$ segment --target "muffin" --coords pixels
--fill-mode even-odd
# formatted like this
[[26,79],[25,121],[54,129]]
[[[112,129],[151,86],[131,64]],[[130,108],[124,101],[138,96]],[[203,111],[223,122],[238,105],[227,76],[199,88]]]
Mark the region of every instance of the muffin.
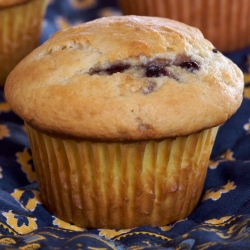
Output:
[[170,18],[187,24],[199,28],[205,37],[213,43],[216,48],[223,52],[229,52],[240,49],[250,45],[250,35],[249,31],[250,21],[249,15],[250,9],[250,0],[208,0],[142,0],[119,0],[120,8],[125,15],[133,14],[134,15],[156,16]]
[[124,16],[102,18],[58,32],[19,63],[7,78],[5,89],[6,98],[14,112],[25,121],[30,141],[37,178],[43,202],[49,211],[61,219],[85,228],[130,228],[142,225],[161,226],[184,218],[194,210],[201,194],[211,151],[219,125],[225,122],[238,108],[242,102],[243,82],[243,74],[232,62],[215,49],[213,45],[205,39],[199,30],[169,19],[148,17]]
[[0,0],[0,21],[1,25],[0,34],[0,87],[5,85],[4,84],[7,76],[17,63],[29,53],[36,47],[38,46],[43,17],[47,4],[48,0]]

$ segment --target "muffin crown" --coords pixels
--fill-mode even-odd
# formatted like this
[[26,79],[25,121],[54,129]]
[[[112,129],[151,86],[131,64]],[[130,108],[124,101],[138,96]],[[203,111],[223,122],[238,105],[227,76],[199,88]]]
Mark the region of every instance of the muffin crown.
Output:
[[208,128],[216,126],[226,121],[238,108],[242,101],[243,85],[243,74],[237,66],[215,49],[211,43],[205,39],[199,30],[173,20],[152,17],[126,16],[102,18],[58,32],[19,63],[9,76],[5,85],[5,95],[13,110],[32,127],[50,135],[78,139],[113,140],[111,141],[158,139],[186,135]]

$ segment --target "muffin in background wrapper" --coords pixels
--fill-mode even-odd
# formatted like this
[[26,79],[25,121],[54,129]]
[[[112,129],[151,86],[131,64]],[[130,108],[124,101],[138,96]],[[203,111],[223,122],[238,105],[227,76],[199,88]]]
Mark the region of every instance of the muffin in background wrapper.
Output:
[[5,82],[7,76],[16,65],[22,59],[34,49],[38,46],[40,37],[40,32],[42,27],[42,23],[43,17],[49,0],[0,0],[0,21],[1,25],[0,32],[0,86],[4,86]]
[[64,220],[85,228],[130,228],[143,225],[162,226],[187,217],[195,208],[201,195],[207,170],[208,162],[219,125],[225,122],[241,105],[244,84],[243,75],[239,68],[214,48],[212,44],[204,38],[199,30],[169,19],[150,17],[125,16],[102,18],[58,32],[19,63],[6,79],[5,96],[11,107],[25,122],[30,140],[35,169],[43,203],[51,213]]
[[118,0],[123,14],[128,15],[156,16],[160,17],[164,17],[176,20],[198,28],[202,31],[204,37],[211,41],[217,49],[223,52],[229,52],[241,49],[250,45],[250,34],[249,30],[250,22],[249,16],[250,8],[250,0],[205,0],[126,0]]

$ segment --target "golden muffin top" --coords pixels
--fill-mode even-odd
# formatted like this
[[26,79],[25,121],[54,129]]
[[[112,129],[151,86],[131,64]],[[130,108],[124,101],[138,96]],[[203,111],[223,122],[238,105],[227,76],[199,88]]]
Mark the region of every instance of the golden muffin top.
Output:
[[230,60],[214,48],[212,44],[204,38],[199,30],[179,22],[163,18],[136,16],[103,17],[56,33],[46,42],[31,53],[16,66],[7,79],[5,86],[5,95],[14,112],[31,126],[48,134],[70,138],[108,140],[112,141],[158,139],[185,135],[218,125],[226,121],[240,106],[243,96],[243,75],[240,69]]

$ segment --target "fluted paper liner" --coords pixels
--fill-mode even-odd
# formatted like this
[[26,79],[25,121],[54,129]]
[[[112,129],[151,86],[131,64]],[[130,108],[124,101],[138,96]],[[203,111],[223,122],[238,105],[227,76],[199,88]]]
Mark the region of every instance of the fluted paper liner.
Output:
[[199,28],[207,39],[211,41],[217,48],[223,52],[228,52],[240,49],[250,45],[250,34],[249,30],[250,22],[249,14],[250,10],[250,0],[142,0],[119,0],[121,11],[126,15],[134,15],[157,16],[164,17],[180,21],[192,26]]
[[43,18],[48,1],[49,0],[31,0],[22,4],[12,6],[0,9],[0,86],[4,86],[5,81],[7,76],[17,63],[29,53],[38,46],[41,33],[42,23]]
[[95,142],[85,141],[79,142],[50,137],[37,131],[26,125],[30,140],[33,158],[39,186],[43,202],[49,211],[61,219],[85,228],[130,228],[142,225],[161,226],[184,218],[191,213],[197,204],[201,194],[207,170],[208,162],[217,131],[217,127],[184,137],[155,141],[129,142],[123,143],[109,142]]

